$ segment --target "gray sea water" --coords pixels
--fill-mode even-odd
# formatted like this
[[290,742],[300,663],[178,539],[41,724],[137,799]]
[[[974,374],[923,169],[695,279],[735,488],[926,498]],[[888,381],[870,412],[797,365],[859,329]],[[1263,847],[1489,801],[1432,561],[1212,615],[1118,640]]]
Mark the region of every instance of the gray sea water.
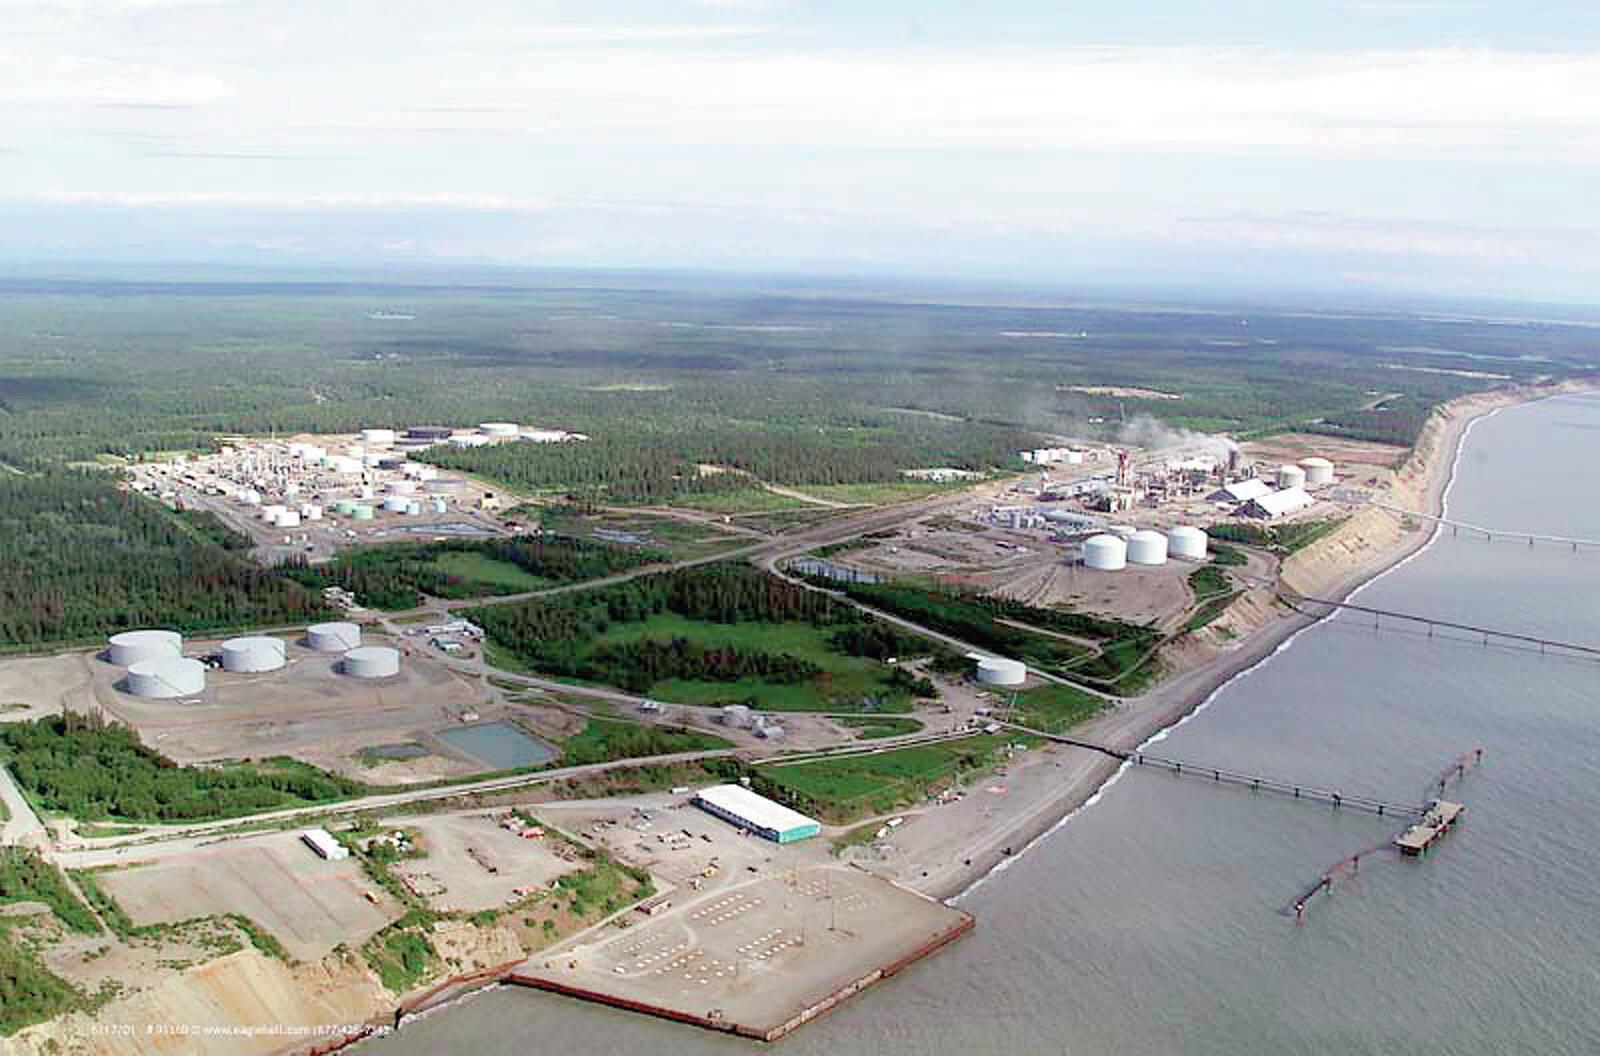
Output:
[[[980,921],[975,934],[772,1046],[785,1056],[999,1054],[1552,1054],[1600,1052],[1600,664],[1384,627],[1374,631],[1370,618],[1346,617],[1318,624],[1217,693],[1207,706],[1163,736],[1159,752],[1407,802],[1419,802],[1439,770],[1463,751],[1482,746],[1485,760],[1451,791],[1470,806],[1466,821],[1424,860],[1374,856],[1355,880],[1314,901],[1301,927],[1279,910],[1342,856],[1393,836],[1395,822],[1143,770],[1123,772],[1091,805],[961,898]],[[1600,646],[1600,554],[1444,533],[1419,555],[1359,591],[1360,603]],[[1501,411],[1472,427],[1448,497],[1449,516],[1474,523],[1577,537],[1600,537],[1600,399],[1562,398]],[[548,995],[507,989],[472,998],[362,1047],[363,1056],[420,1056],[435,1053],[757,1053],[763,1046]]]

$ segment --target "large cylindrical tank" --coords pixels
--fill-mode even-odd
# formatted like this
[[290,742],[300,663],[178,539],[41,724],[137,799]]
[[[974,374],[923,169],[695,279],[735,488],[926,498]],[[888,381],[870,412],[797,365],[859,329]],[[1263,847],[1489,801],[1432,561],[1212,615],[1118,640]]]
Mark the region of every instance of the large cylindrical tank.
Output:
[[979,682],[986,685],[1007,686],[1021,685],[1025,680],[1027,672],[1026,667],[1022,662],[1010,659],[989,657],[978,660],[976,676]]
[[362,521],[369,521],[374,519],[375,511],[371,505],[361,504],[356,504],[351,511],[350,516],[353,520]]
[[412,499],[406,502],[404,512],[407,515],[419,515],[422,511],[422,504],[420,500]]
[[279,515],[274,523],[279,527],[284,528],[296,528],[301,526],[302,519],[299,510],[286,510]]
[[446,500],[441,498],[435,498],[430,501],[430,509],[432,513],[441,514],[448,512],[448,504]]
[[414,494],[418,489],[418,485],[415,481],[406,479],[388,481],[385,485],[385,491],[391,494]]
[[1167,533],[1168,553],[1174,557],[1196,560],[1203,560],[1207,554],[1208,538],[1206,531],[1193,526],[1178,526]]
[[479,425],[479,432],[484,436],[496,438],[515,438],[520,434],[520,428],[516,423],[502,422],[486,422]]
[[299,512],[303,520],[312,521],[321,520],[325,511],[321,505],[308,503],[302,505]]
[[112,635],[108,640],[107,659],[113,664],[126,667],[138,662],[166,658],[177,658],[182,656],[183,640],[179,633],[167,630],[133,630]]
[[262,506],[259,514],[262,520],[266,521],[270,524],[276,524],[278,520],[288,509],[285,505],[278,503],[273,503]]
[[1159,532],[1147,529],[1135,532],[1127,541],[1126,559],[1130,563],[1149,566],[1162,565],[1167,561],[1168,552],[1167,537]]
[[386,497],[383,502],[383,509],[388,512],[406,514],[411,501],[405,495],[393,494]]
[[286,646],[281,639],[263,636],[233,638],[224,642],[221,649],[222,666],[225,671],[242,673],[271,671],[283,667],[286,661]]
[[372,446],[385,446],[393,444],[397,438],[394,430],[385,428],[370,428],[360,430],[360,440],[362,444]]
[[462,434],[453,436],[448,439],[449,446],[460,448],[468,448],[482,446],[489,443],[489,438],[479,434]]
[[172,698],[201,693],[205,688],[205,667],[200,661],[181,657],[164,657],[140,661],[130,666],[125,684],[127,693],[148,698]]
[[361,631],[359,625],[347,622],[330,622],[308,626],[306,634],[306,642],[310,648],[323,652],[345,652],[359,647],[361,643]]
[[1282,489],[1305,486],[1307,474],[1300,466],[1293,464],[1286,464],[1279,468],[1276,475],[1277,488]]
[[400,654],[395,648],[380,646],[365,646],[348,650],[343,656],[341,668],[346,675],[362,678],[379,678],[397,675],[400,669]]
[[1334,476],[1334,467],[1332,461],[1319,457],[1311,457],[1302,460],[1300,464],[1305,472],[1304,484],[1310,486],[1326,485],[1333,482]]
[[333,473],[344,476],[352,476],[361,473],[363,464],[361,459],[343,455],[331,456],[323,460],[324,466]]
[[248,505],[259,505],[262,500],[262,496],[260,492],[254,489],[246,489],[240,492],[241,500]]
[[1111,571],[1120,570],[1125,567],[1127,558],[1127,544],[1120,538],[1114,535],[1103,534],[1090,537],[1083,545],[1083,559],[1086,566],[1094,569]]

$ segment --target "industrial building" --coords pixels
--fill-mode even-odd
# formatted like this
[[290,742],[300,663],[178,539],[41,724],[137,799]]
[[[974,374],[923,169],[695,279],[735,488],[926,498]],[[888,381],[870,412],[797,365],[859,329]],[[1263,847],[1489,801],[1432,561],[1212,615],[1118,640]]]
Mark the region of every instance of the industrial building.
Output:
[[1309,506],[1315,500],[1301,487],[1291,487],[1279,491],[1269,492],[1255,498],[1241,506],[1237,512],[1239,515],[1260,518],[1276,518]]
[[343,860],[349,857],[349,850],[337,841],[325,829],[315,828],[301,833],[300,839],[322,858],[332,861]]
[[820,833],[820,823],[737,784],[723,784],[704,789],[695,795],[693,802],[702,809],[728,822],[781,844],[790,843],[816,836]]
[[1209,496],[1212,502],[1243,503],[1251,501],[1271,492],[1271,486],[1258,478],[1251,478],[1226,485]]

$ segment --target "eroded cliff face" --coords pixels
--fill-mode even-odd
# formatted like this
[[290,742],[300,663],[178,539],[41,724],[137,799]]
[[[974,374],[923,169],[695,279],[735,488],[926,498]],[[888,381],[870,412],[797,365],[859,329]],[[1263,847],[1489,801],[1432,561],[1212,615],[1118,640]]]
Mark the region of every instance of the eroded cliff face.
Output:
[[[388,991],[358,952],[336,952],[314,963],[291,966],[249,948],[176,973],[152,985],[108,1004],[91,1017],[78,1012],[23,1030],[0,1045],[0,1051],[17,1056],[148,1056],[152,1054],[267,1054],[314,1051],[371,1023],[391,1023],[403,997]],[[445,965],[423,991],[449,978],[520,959],[525,954],[512,929],[474,926],[464,921],[444,921],[429,937]]]

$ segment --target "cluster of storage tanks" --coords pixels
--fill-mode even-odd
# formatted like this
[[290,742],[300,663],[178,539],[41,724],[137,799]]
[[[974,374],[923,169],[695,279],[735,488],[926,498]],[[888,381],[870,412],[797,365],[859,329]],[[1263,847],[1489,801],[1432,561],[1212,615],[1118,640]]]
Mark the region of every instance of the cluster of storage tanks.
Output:
[[1334,467],[1331,461],[1318,457],[1309,457],[1296,464],[1286,464],[1278,468],[1276,475],[1277,489],[1316,487],[1332,483],[1334,478]]
[[[184,642],[180,633],[166,630],[134,630],[110,636],[104,657],[111,663],[128,669],[124,689],[131,695],[157,699],[193,696],[206,689],[206,666],[201,661],[183,656]],[[315,651],[341,654],[339,669],[346,675],[361,678],[383,678],[400,673],[400,651],[385,646],[361,646],[361,627],[352,623],[339,622],[313,625],[306,630],[306,645]],[[287,663],[287,645],[282,639],[266,636],[242,636],[222,642],[220,657],[222,670],[235,673],[261,673],[282,669]]]
[[1164,534],[1150,529],[1136,529],[1131,526],[1113,526],[1110,532],[1092,536],[1083,543],[1083,561],[1088,568],[1105,571],[1123,570],[1127,565],[1156,566],[1165,564],[1170,556],[1192,560],[1204,560],[1207,552],[1208,538],[1204,530],[1191,526],[1178,526]]

